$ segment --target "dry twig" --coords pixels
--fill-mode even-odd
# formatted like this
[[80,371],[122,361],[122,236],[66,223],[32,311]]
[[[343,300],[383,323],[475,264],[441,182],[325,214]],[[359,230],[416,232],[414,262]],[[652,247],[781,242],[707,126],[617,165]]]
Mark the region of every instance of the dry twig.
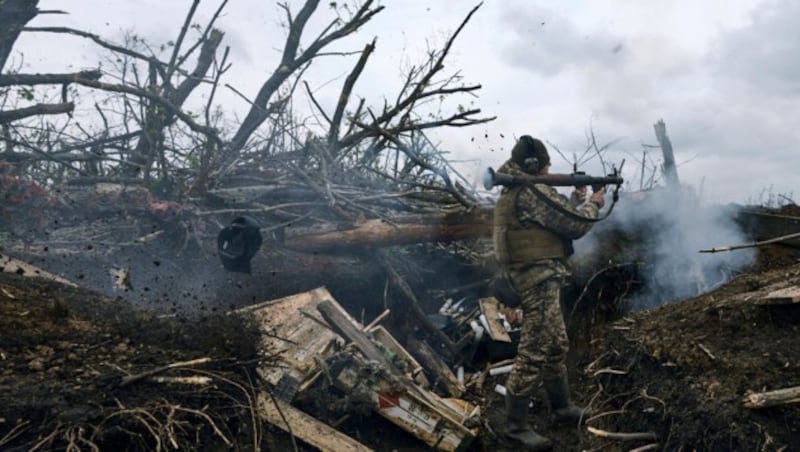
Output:
[[27,420],[22,422],[17,423],[10,431],[0,438],[0,447],[10,443],[17,437],[23,433],[28,429],[31,422]]
[[657,443],[651,443],[634,449],[632,449],[628,452],[643,452],[652,450],[656,450],[661,446]]
[[713,253],[727,251],[731,251],[741,249],[761,246],[770,244],[777,243],[796,238],[800,237],[800,232],[798,232],[766,240],[750,243],[752,244],[747,244],[706,249],[702,249],[698,252],[705,253]]
[[622,441],[630,441],[647,439],[652,440],[657,439],[655,432],[638,432],[628,433],[612,432],[588,426],[587,427],[587,431],[599,437]]
[[177,362],[166,365],[147,371],[137,374],[124,377],[119,384],[120,387],[139,381],[145,378],[171,369],[188,367],[207,363],[211,361],[211,358],[206,357],[187,361]]

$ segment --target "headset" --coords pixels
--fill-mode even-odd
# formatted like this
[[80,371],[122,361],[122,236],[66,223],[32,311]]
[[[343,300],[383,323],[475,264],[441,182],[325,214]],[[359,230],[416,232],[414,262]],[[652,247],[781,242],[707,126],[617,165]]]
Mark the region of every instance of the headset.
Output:
[[[529,173],[534,174],[538,173],[542,168],[540,162],[538,158],[534,156],[524,159],[522,167],[524,171]],[[535,147],[534,141],[532,137],[528,135],[523,135],[520,139],[524,144],[526,151],[533,153],[534,145]]]
[[523,165],[523,170],[528,173],[533,174],[538,173],[540,169],[539,164],[539,159],[535,157],[529,157],[524,160]]

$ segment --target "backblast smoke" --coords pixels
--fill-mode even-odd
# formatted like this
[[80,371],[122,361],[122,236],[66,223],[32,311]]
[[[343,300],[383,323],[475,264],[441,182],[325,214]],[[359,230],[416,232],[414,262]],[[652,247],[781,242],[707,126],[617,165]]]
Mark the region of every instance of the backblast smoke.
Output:
[[689,298],[709,291],[726,282],[740,270],[754,260],[754,249],[743,249],[731,252],[713,253],[699,253],[702,249],[750,242],[745,234],[734,221],[731,208],[723,206],[701,206],[693,192],[687,189],[673,190],[659,188],[652,191],[622,194],[609,219],[598,224],[587,237],[576,242],[576,258],[598,252],[609,253],[608,259],[611,264],[632,263],[636,266],[637,289],[625,296],[625,306],[631,310],[648,309],[673,301]]

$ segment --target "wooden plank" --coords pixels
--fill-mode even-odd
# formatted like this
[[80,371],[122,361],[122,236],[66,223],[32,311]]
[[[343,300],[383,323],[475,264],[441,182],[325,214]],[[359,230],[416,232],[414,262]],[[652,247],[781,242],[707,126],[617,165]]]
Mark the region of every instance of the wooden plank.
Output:
[[259,370],[260,376],[271,385],[276,385],[287,373],[301,383],[301,387],[306,387],[305,383],[314,376],[320,368],[314,357],[325,356],[338,337],[327,325],[315,308],[321,301],[329,301],[332,306],[346,318],[352,319],[334,300],[332,296],[326,288],[320,287],[313,290],[245,307],[234,312],[239,314],[255,320],[259,325],[262,335],[260,348],[266,352],[276,356],[282,365],[278,366],[272,365],[262,366]]
[[430,383],[425,376],[423,367],[383,326],[378,325],[367,330],[376,341],[383,345],[390,351],[395,354],[404,361],[407,367],[407,373],[411,379],[422,387],[427,389],[430,388]]
[[355,451],[371,451],[373,450],[358,441],[321,422],[304,412],[285,402],[274,400],[264,393],[258,395],[257,405],[259,413],[264,420],[308,444],[313,446],[324,452]]
[[423,365],[426,370],[430,373],[434,380],[434,384],[438,383],[449,395],[456,397],[460,397],[466,390],[464,386],[459,383],[456,376],[432,348],[424,341],[409,338],[407,345],[410,351]]
[[800,303],[800,286],[793,286],[773,291],[759,300],[757,304],[764,305],[776,305]]
[[499,301],[493,297],[479,299],[480,309],[486,320],[489,329],[488,334],[494,341],[510,343],[513,341],[499,319]]
[[346,318],[340,311],[335,308],[329,300],[324,300],[317,305],[317,309],[325,320],[338,334],[354,344],[368,359],[378,362],[381,365],[389,372],[398,375],[403,375],[389,360],[383,353],[366,335],[357,324],[350,319]]
[[9,256],[0,254],[0,272],[15,273],[27,277],[39,277],[54,281],[73,287],[78,287],[78,285],[60,276],[48,272],[40,268],[26,262],[13,258]]
[[786,388],[764,392],[756,393],[752,392],[744,396],[743,405],[748,408],[759,408],[796,403],[800,403],[800,386]]
[[385,309],[382,313],[375,318],[371,323],[364,327],[365,332],[366,331],[372,331],[372,329],[378,327],[380,323],[381,322],[390,315],[391,311],[389,309]]

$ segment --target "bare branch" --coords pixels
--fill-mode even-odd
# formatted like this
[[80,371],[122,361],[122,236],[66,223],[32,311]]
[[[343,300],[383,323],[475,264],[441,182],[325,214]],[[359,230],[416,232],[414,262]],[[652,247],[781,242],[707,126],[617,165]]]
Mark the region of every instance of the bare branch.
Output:
[[[430,53],[426,72],[422,68],[412,67],[408,72],[404,86],[397,98],[394,106],[385,108],[381,114],[373,119],[370,127],[362,127],[361,130],[342,138],[339,143],[341,147],[350,146],[374,134],[376,130],[385,128],[387,124],[399,115],[404,112],[403,117],[393,133],[419,128],[421,124],[413,124],[408,119],[410,112],[420,100],[436,96],[460,93],[466,93],[480,89],[481,85],[463,86],[453,88],[446,86],[452,81],[453,77],[431,88],[431,82],[434,76],[445,67],[443,63],[455,39],[473,15],[482,4],[480,3],[470,11],[454,33],[450,36],[442,51]],[[459,113],[446,120],[440,121],[431,127],[445,125],[464,126],[491,121],[495,117],[483,119],[470,119],[461,123],[455,122],[467,119],[465,113]],[[470,115],[479,112],[479,110],[471,110]]]
[[169,110],[173,114],[179,118],[194,131],[204,134],[210,139],[220,145],[223,144],[217,133],[213,128],[203,126],[194,121],[192,118],[171,102],[158,95],[145,90],[125,85],[104,83],[99,81],[80,78],[76,78],[74,81],[82,85],[106,91],[124,93],[130,94],[152,100],[158,103]]
[[98,70],[88,70],[75,73],[51,74],[6,74],[0,75],[0,87],[20,85],[26,85],[30,86],[44,84],[68,84],[74,82],[77,77],[88,79],[97,80],[102,77],[102,73]]
[[6,138],[7,141],[15,145],[21,146],[26,148],[30,150],[35,154],[40,155],[43,159],[57,163],[74,171],[78,174],[84,176],[88,175],[86,172],[81,170],[81,169],[71,165],[70,163],[61,159],[55,157],[49,153],[31,144],[23,138],[23,141],[15,140],[9,140]]
[[328,143],[333,144],[338,141],[340,125],[345,109],[350,97],[354,85],[364,68],[369,57],[375,49],[376,38],[372,42],[366,45],[357,63],[346,79],[344,84],[332,119],[328,137]]
[[157,65],[160,69],[166,64],[153,56],[148,56],[125,47],[111,43],[92,33],[67,27],[25,27],[22,31],[29,32],[42,32],[70,34],[90,39],[102,47],[118,53],[149,62]]
[[70,102],[66,103],[54,104],[37,104],[32,106],[14,110],[6,111],[0,111],[0,125],[21,119],[32,116],[47,114],[47,115],[69,113],[74,110],[74,104]]
[[[308,20],[319,4],[319,0],[307,0],[303,7],[293,20],[289,20],[290,27],[281,61],[278,67],[261,87],[248,113],[235,134],[229,145],[229,150],[235,153],[242,149],[251,135],[266,119],[269,115],[268,103],[274,94],[287,78],[293,73],[318,55],[322,48],[334,41],[354,32],[384,8],[381,6],[371,9],[372,0],[366,1],[354,16],[341,27],[315,40],[298,56],[299,42],[306,24]],[[283,5],[284,9],[288,10],[288,6]]]
[[174,46],[173,51],[168,66],[168,71],[166,76],[166,80],[170,79],[176,67],[175,63],[187,31],[195,12],[201,0],[193,0],[192,4],[187,14]]
[[223,0],[204,30],[202,34],[194,45],[188,49],[186,53],[178,59],[176,66],[181,67],[184,62],[189,58],[196,48],[203,44],[208,36],[221,13],[229,0]]
[[182,105],[191,92],[199,85],[213,62],[218,47],[224,37],[224,33],[214,28],[202,47],[195,69],[188,76],[175,91],[170,100],[178,105]]
[[314,105],[326,121],[330,124],[331,120],[327,115],[322,107],[319,103],[314,96],[312,91],[308,83],[304,81],[303,83],[306,90],[307,94]]

